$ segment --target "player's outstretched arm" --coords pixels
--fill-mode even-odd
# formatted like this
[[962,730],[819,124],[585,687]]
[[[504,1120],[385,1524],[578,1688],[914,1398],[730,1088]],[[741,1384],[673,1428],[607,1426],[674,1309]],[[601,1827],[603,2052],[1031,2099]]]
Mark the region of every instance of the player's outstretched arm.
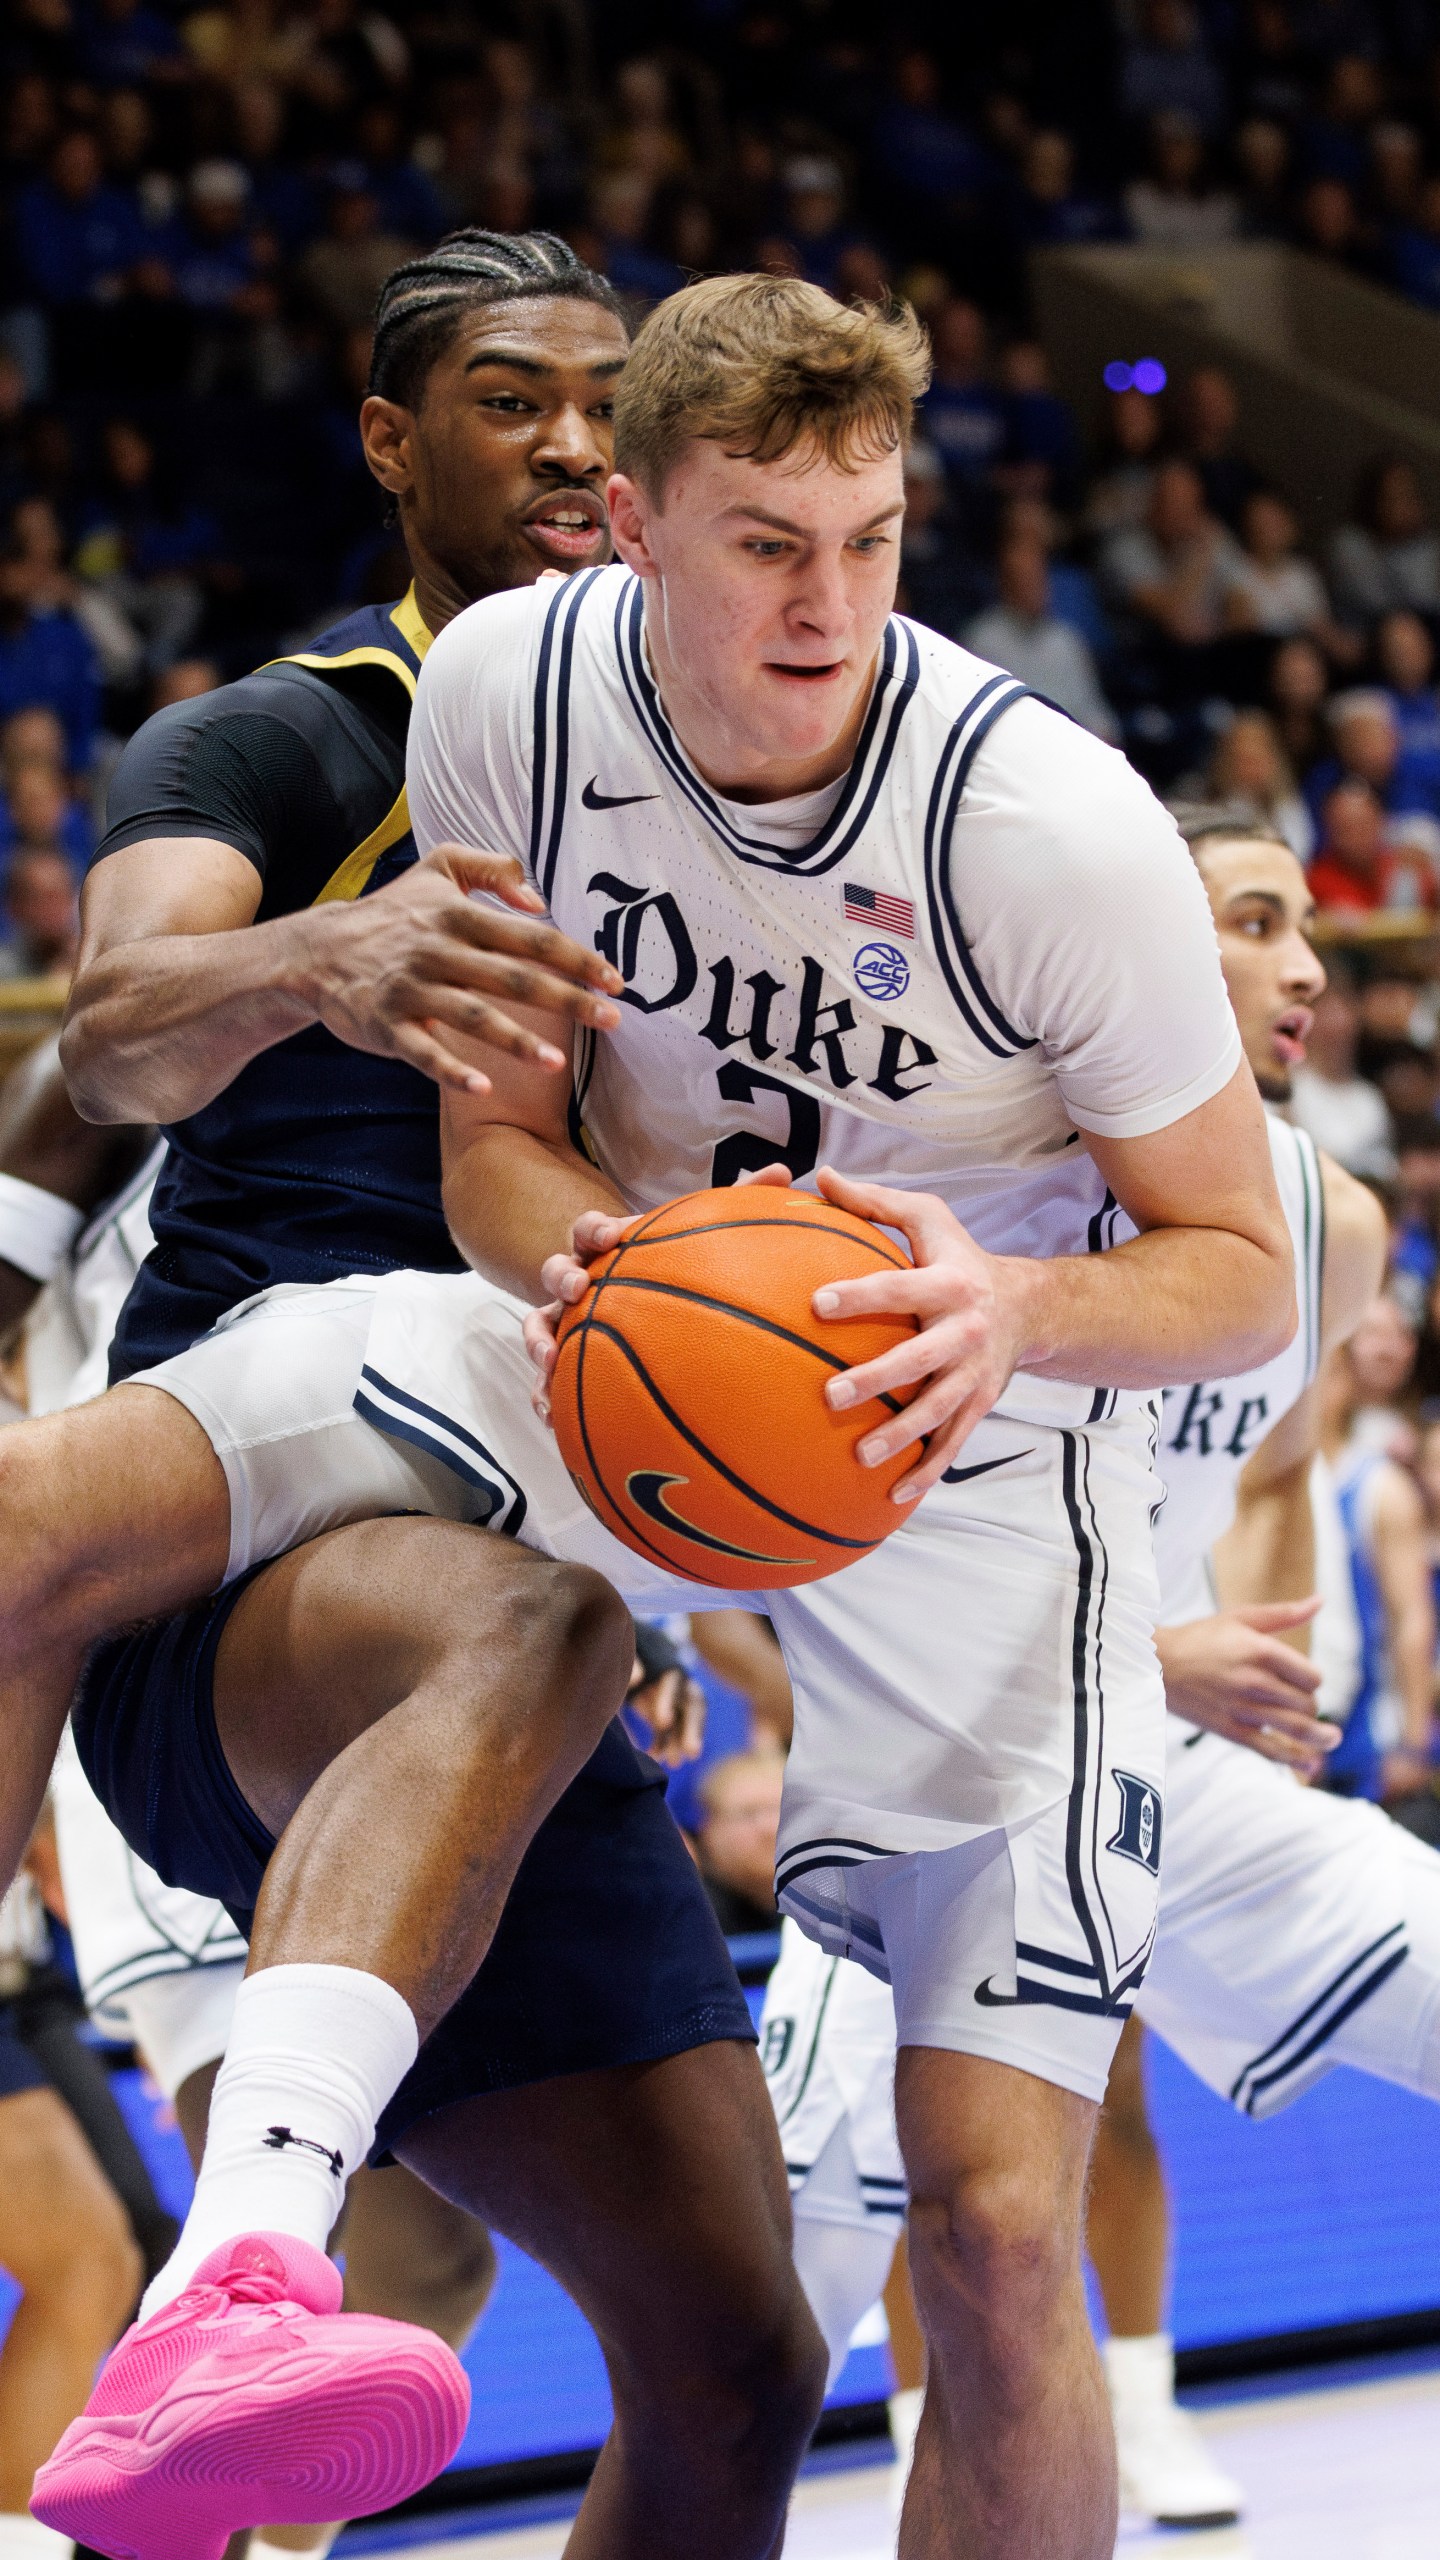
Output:
[[[617,1190],[573,1141],[570,1125],[571,1079],[537,1071],[526,1057],[492,1058],[485,1090],[444,1091],[441,1118],[442,1178],[446,1216],[458,1248],[483,1275],[531,1303],[556,1299],[558,1263],[569,1263],[577,1228],[628,1216]],[[519,1008],[516,1015],[535,1040],[569,1057],[570,1027],[562,1016]],[[583,1273],[576,1263],[575,1295],[583,1292]],[[462,1034],[458,1043],[462,1058],[471,1052]]]
[[62,1037],[62,1057],[77,1109],[92,1122],[175,1121],[204,1106],[259,1052],[318,1021],[357,1049],[405,1060],[447,1088],[484,1092],[490,1056],[510,1053],[558,1079],[569,1051],[521,1022],[518,1007],[545,1007],[566,1023],[610,1027],[617,973],[544,921],[542,903],[512,858],[443,846],[371,898],[328,903],[256,924],[263,881],[246,854],[217,840],[159,838],[129,845],[99,862],[86,883],[81,954]]
[[1320,1721],[1314,1705],[1322,1674],[1297,1649],[1321,1603],[1313,1597],[1228,1611],[1181,1626],[1158,1628],[1156,1636],[1169,1711],[1312,1779],[1341,1738],[1340,1727]]

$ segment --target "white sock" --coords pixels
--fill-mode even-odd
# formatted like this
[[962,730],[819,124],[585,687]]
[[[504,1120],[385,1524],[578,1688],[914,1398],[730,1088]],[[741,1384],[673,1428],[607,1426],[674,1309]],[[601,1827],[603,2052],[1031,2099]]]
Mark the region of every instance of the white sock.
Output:
[[226,2055],[212,2097],[205,2150],[194,2199],[175,2252],[147,2290],[138,2317],[148,2319],[185,2289],[202,2260],[215,2248],[250,2231],[274,2230],[324,2248],[344,2198],[346,2183],[371,2147],[377,2118],[414,2061],[419,2046],[415,2018],[401,1995],[381,1979],[349,1967],[305,1964],[280,1966],[249,1976],[239,1987]]
[[70,2538],[59,2534],[28,2514],[0,2513],[0,2560],[63,2560],[68,2560],[73,2548]]
[[1128,2410],[1139,2404],[1145,2409],[1174,2402],[1174,2342],[1168,2333],[1161,2332],[1140,2336],[1108,2337],[1102,2351],[1112,2401]]

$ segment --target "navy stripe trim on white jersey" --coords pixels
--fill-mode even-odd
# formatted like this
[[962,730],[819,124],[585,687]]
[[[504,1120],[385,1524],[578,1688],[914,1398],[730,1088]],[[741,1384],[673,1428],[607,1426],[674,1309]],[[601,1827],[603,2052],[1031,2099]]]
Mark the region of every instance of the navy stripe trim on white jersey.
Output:
[[532,771],[530,861],[533,878],[548,903],[551,896],[565,810],[569,773],[569,707],[576,625],[586,592],[602,571],[595,568],[561,584],[546,614],[536,674]]
[[150,1980],[171,1979],[181,1975],[202,1973],[224,1966],[244,1965],[248,1958],[248,1944],[230,1925],[227,1934],[192,1956],[167,1941],[116,1963],[87,1985],[87,2004],[92,2012],[119,2000],[130,1990]]
[[1304,1381],[1307,1387],[1318,1373],[1321,1347],[1321,1294],[1324,1260],[1325,1224],[1323,1178],[1315,1144],[1306,1132],[1293,1128],[1303,1196],[1302,1243],[1302,1270],[1296,1274],[1300,1318],[1304,1331]]
[[987,680],[951,728],[935,774],[925,818],[923,854],[927,903],[937,956],[954,1001],[971,1032],[992,1055],[1008,1058],[1036,1044],[1009,1023],[983,984],[968,945],[956,906],[950,864],[952,836],[958,808],[976,752],[998,718],[1018,700],[1029,698],[1028,688],[1001,674]]
[[1133,1994],[1087,1993],[1063,1990],[1050,1983],[1040,1982],[1016,1973],[1016,1990],[1012,1993],[997,1992],[989,1981],[978,1984],[973,1995],[977,2005],[988,2007],[1046,2006],[1077,2014],[1124,2021],[1133,2012]]
[[849,1867],[901,1853],[858,1840],[837,1836],[823,1835],[795,1843],[777,1862],[775,1887],[777,1899],[802,1875],[826,1866]]
[[1271,2045],[1245,2065],[1229,2091],[1231,2103],[1251,2116],[1266,2113],[1276,2102],[1267,2095],[1303,2068],[1328,2043],[1352,2014],[1381,1987],[1408,1957],[1409,1947],[1404,1921],[1398,1921],[1352,1960]]
[[407,1442],[435,1457],[452,1473],[486,1496],[486,1508],[477,1516],[481,1524],[505,1536],[517,1536],[528,1512],[527,1498],[517,1481],[479,1440],[450,1417],[388,1381],[366,1363],[353,1400],[354,1409],[385,1436]]
[[847,855],[867,824],[891,762],[906,711],[919,683],[919,645],[905,621],[893,617],[887,624],[875,686],[856,753],[839,800],[815,837],[806,846],[782,848],[769,839],[742,832],[684,755],[667,718],[645,656],[643,633],[643,585],[637,577],[621,588],[615,611],[615,645],[622,678],[635,715],[669,776],[735,858],[750,865],[790,875],[817,877],[829,872]]
[[1074,1725],[1074,1763],[1066,1826],[1066,1868],[1072,1904],[1094,1966],[1102,2007],[1118,2014],[1121,1997],[1134,1991],[1143,1978],[1153,1948],[1155,1919],[1140,1949],[1122,1953],[1104,1893],[1099,1864],[1101,1806],[1098,1779],[1105,1766],[1103,1644],[1109,1561],[1089,1485],[1089,1445],[1081,1433],[1062,1431],[1062,1500],[1077,1553],[1077,1592],[1071,1654]]

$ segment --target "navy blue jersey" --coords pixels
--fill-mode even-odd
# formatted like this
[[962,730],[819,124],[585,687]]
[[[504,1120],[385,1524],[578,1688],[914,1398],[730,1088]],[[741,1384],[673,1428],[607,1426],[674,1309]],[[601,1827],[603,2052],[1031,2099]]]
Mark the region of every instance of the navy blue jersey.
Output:
[[[176,1353],[244,1298],[274,1283],[308,1283],[402,1267],[452,1272],[463,1267],[441,1214],[437,1088],[418,1069],[356,1050],[316,1025],[257,1055],[210,1104],[164,1131],[169,1146],[151,1210],[155,1241],[122,1315],[111,1357],[112,1382]],[[404,789],[406,736],[420,662],[430,641],[411,594],[399,606],[363,608],[310,646],[210,695],[159,712],[132,739],[116,769],[98,862],[130,843],[165,838],[204,838],[232,845],[254,863],[263,883],[257,922],[331,900],[372,894],[417,860]]]

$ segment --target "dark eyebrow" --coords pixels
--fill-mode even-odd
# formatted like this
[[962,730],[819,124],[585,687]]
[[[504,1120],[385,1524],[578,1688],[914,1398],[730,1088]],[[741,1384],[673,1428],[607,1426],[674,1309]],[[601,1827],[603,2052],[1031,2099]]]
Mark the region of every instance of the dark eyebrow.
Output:
[[[772,529],[804,539],[812,538],[812,529],[802,526],[757,506],[740,504],[725,511],[725,516],[731,519],[743,519],[763,524]],[[850,539],[876,528],[904,511],[904,503],[903,499],[881,510],[863,525],[854,529]]]
[[[514,351],[501,348],[485,348],[478,351],[467,360],[464,370],[468,373],[485,366],[499,366],[537,378],[551,377],[561,370],[555,363],[526,356]],[[608,379],[623,371],[626,359],[622,358],[600,360],[579,368],[595,376]]]

